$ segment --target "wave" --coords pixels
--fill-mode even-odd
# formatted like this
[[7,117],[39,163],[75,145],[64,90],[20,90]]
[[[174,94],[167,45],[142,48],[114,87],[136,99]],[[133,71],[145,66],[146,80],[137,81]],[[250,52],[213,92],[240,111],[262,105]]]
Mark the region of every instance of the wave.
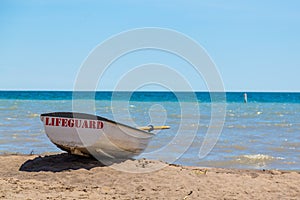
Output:
[[238,160],[242,160],[255,161],[265,161],[280,160],[285,159],[280,157],[275,157],[267,155],[261,154],[254,154],[252,155],[246,155],[238,156]]
[[252,155],[245,155],[237,156],[235,159],[235,161],[239,164],[249,166],[251,166],[255,168],[264,168],[266,167],[273,162],[280,160],[284,160],[284,158],[280,157],[274,157],[269,155],[259,154],[254,154]]
[[31,113],[26,116],[29,118],[36,118],[40,116],[40,115],[35,113]]
[[1,106],[0,109],[2,111],[11,111],[19,109],[18,108],[18,106],[17,105],[13,105],[11,106]]
[[233,168],[254,169],[275,169],[274,165],[275,166],[281,166],[282,164],[289,165],[291,165],[285,162],[285,158],[279,157],[274,157],[269,155],[261,154],[247,154],[245,155],[235,156],[223,157],[226,159],[222,160],[205,160],[198,162],[199,167],[200,166],[228,168]]

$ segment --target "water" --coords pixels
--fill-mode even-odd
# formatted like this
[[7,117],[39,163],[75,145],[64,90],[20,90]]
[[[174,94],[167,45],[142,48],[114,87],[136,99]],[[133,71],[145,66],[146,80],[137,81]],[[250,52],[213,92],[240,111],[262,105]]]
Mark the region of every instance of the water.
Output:
[[[226,101],[216,102],[226,104],[226,115],[224,127],[217,143],[209,154],[204,158],[200,159],[198,155],[211,120],[211,101],[209,93],[202,92],[196,93],[196,100],[192,93],[148,92],[119,92],[115,93],[109,92],[101,92],[93,93],[81,92],[72,97],[72,92],[0,91],[0,154],[9,153],[38,154],[50,152],[61,152],[56,146],[51,143],[45,134],[39,115],[42,113],[58,111],[73,111],[72,98],[76,98],[83,106],[89,106],[85,102],[91,98],[95,100],[96,114],[133,126],[142,126],[150,124],[159,125],[165,124],[171,126],[171,129],[158,132],[149,145],[143,157],[168,161],[172,157],[181,157],[173,163],[194,166],[219,167],[234,168],[263,169],[300,170],[300,93],[248,93],[248,104],[243,103],[243,93],[226,93]],[[196,120],[200,112],[200,121]],[[218,100],[219,93],[214,93]],[[184,132],[178,134],[179,130]]]

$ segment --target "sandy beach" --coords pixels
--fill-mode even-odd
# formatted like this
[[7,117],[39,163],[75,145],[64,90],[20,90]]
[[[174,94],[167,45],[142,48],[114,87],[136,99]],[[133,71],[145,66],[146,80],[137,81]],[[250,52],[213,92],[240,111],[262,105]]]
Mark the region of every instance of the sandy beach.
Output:
[[[300,172],[285,171],[251,170],[226,169],[208,168],[190,167],[167,164],[160,161],[143,160],[129,160],[109,166],[105,166],[98,161],[93,159],[74,156],[63,153],[55,155],[1,155],[0,158],[0,199],[114,199],[300,199]],[[139,173],[151,168],[158,166],[162,169],[146,173]],[[133,170],[137,173],[130,173],[118,170],[116,167],[122,166],[122,169],[128,169]]]

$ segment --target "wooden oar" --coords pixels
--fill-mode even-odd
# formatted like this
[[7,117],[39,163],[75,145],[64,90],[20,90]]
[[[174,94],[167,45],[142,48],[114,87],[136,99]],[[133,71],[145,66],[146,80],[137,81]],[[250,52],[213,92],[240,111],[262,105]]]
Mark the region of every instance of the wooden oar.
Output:
[[148,131],[150,132],[154,130],[157,130],[170,129],[170,126],[156,126],[148,125],[150,126],[138,127],[136,128],[138,129]]

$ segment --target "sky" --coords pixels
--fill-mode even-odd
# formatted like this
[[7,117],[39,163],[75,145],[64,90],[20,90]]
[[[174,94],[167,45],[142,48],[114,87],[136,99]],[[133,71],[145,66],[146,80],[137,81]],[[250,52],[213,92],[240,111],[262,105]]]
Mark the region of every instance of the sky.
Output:
[[[100,44],[113,36],[128,30],[147,27],[155,27],[173,30],[183,34],[191,38],[203,47],[215,64],[221,76],[226,91],[277,91],[300,92],[300,1],[294,0],[281,1],[277,0],[247,0],[243,1],[233,0],[224,1],[218,0],[189,0],[185,1],[169,0],[160,1],[156,0],[149,1],[131,0],[116,1],[76,0],[0,0],[0,90],[73,90],[81,66],[91,52]],[[194,90],[207,91],[205,78],[194,74],[191,66],[175,56],[163,52],[147,50],[124,56],[111,66],[97,87],[100,90],[113,90],[119,79],[136,66],[149,63],[159,63],[167,65],[180,73],[190,84]],[[161,89],[151,85],[141,89],[150,90]]]

